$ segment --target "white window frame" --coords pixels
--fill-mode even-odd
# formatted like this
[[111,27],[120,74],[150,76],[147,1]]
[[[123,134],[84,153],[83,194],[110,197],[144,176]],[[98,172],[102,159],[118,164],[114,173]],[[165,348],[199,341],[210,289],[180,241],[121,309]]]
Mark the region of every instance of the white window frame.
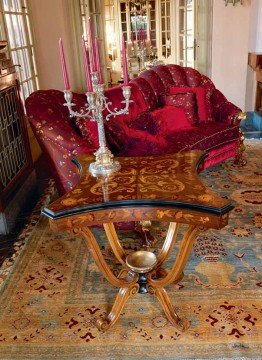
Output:
[[[21,96],[23,101],[34,91],[39,88],[38,77],[36,67],[34,47],[31,25],[30,24],[30,17],[27,0],[0,0],[0,25],[1,29],[0,36],[3,38],[0,40],[6,40],[8,45],[8,54],[11,58],[14,65],[19,65],[16,70],[18,72],[21,89]],[[14,19],[19,20],[24,31],[22,33],[15,29],[13,21]],[[21,46],[17,46],[17,37],[23,45]],[[6,8],[8,3],[9,9]],[[8,26],[9,19],[10,21]]]

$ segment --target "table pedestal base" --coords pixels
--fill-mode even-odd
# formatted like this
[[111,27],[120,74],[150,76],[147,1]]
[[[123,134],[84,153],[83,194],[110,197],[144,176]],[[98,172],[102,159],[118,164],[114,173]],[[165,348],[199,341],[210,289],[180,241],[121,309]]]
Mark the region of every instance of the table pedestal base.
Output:
[[166,316],[170,323],[180,331],[187,329],[189,325],[189,321],[182,321],[176,312],[164,287],[181,280],[183,276],[183,271],[188,259],[195,239],[199,233],[206,229],[193,225],[189,225],[182,239],[172,268],[168,271],[162,269],[162,266],[170,255],[173,249],[177,236],[179,224],[172,222],[169,226],[168,232],[162,248],[157,256],[152,268],[148,267],[138,272],[134,266],[131,270],[127,259],[128,257],[118,239],[113,223],[104,224],[104,228],[109,242],[116,258],[122,264],[123,268],[117,278],[108,266],[94,237],[89,228],[74,229],[74,232],[80,233],[84,238],[98,267],[108,281],[114,286],[118,287],[119,291],[117,295],[111,311],[104,320],[100,319],[98,322],[98,328],[103,331],[108,329],[113,326],[118,319],[123,308],[127,302],[128,298],[139,293],[146,294],[144,293],[154,294],[162,307]]

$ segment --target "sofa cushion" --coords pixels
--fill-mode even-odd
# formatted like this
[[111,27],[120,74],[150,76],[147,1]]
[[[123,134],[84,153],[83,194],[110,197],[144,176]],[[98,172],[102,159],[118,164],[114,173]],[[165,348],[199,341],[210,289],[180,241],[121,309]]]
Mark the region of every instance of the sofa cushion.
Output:
[[224,145],[230,142],[238,139],[239,135],[239,126],[228,126],[227,124],[214,122],[209,122],[202,126],[198,126],[192,127],[191,131],[185,130],[178,131],[166,137],[169,145],[168,150],[169,153],[177,152],[182,151],[186,151],[194,149],[209,151],[214,148]]
[[198,121],[201,122],[212,121],[212,115],[211,106],[207,92],[207,91],[208,90],[203,87],[170,87],[169,92],[170,95],[187,93],[190,92],[195,94],[196,95],[197,107]]
[[158,129],[158,134],[165,136],[184,129],[190,129],[192,126],[188,119],[186,112],[184,108],[175,106],[165,105],[164,107],[154,110],[152,113],[153,120],[156,125],[155,125]]
[[158,155],[162,154],[166,151],[167,143],[164,137],[158,134],[157,135],[153,135],[148,132],[132,128],[123,122],[118,122],[117,120],[113,120],[106,123],[106,135],[110,149],[112,150],[114,154],[122,156],[141,156]]
[[178,93],[170,95],[167,95],[163,97],[162,98],[163,105],[168,105],[176,107],[182,109],[188,121],[192,124],[197,124],[198,122],[197,109],[196,97],[194,93],[192,92],[186,92],[182,93]]
[[145,131],[152,135],[160,135],[165,136],[181,129],[188,129],[192,127],[192,126],[188,120],[185,112],[183,108],[172,106],[165,105],[164,107],[157,109],[152,112],[148,112],[144,113],[139,116],[134,120],[128,124],[129,128]]
[[128,127],[131,128],[139,130],[146,131],[151,134],[154,135],[156,135],[159,131],[159,126],[157,122],[154,118],[151,112],[146,112],[141,114],[136,118],[128,123]]

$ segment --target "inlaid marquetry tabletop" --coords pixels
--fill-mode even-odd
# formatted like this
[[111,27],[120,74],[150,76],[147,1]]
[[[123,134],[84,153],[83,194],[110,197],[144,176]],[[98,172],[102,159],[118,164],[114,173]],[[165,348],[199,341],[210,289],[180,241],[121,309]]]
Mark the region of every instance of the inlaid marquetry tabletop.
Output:
[[212,227],[225,226],[224,221],[227,217],[227,213],[232,209],[231,203],[213,192],[202,183],[198,176],[198,168],[205,156],[204,152],[195,150],[187,152],[156,157],[128,157],[116,158],[121,164],[120,170],[108,176],[93,177],[88,170],[90,163],[94,160],[93,156],[85,155],[78,157],[75,161],[81,175],[79,183],[68,193],[43,209],[43,213],[53,220],[57,220],[61,218],[81,214],[81,219],[90,220],[94,224],[106,222],[106,216],[111,222],[122,221],[128,221],[145,219],[154,220],[170,220],[174,215],[174,209],[176,211],[174,220],[178,221],[180,216],[183,221],[197,218],[205,224],[216,218],[215,223],[213,222]]

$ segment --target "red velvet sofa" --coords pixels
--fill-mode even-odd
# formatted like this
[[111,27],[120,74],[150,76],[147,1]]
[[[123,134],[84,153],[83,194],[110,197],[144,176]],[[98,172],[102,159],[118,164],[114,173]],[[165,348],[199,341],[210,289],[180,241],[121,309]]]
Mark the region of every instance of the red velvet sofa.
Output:
[[[128,114],[115,117],[105,122],[105,126],[108,145],[114,155],[125,156],[135,156],[158,155],[194,149],[205,150],[208,154],[202,168],[207,168],[228,158],[235,157],[240,161],[242,148],[239,133],[239,127],[241,110],[227,100],[221,92],[217,90],[211,80],[194,69],[175,65],[158,65],[149,70],[145,70],[136,78],[130,82],[131,90],[131,102]],[[63,93],[57,90],[41,90],[33,93],[26,100],[26,110],[32,128],[41,147],[47,158],[60,194],[68,192],[78,180],[78,174],[75,167],[70,159],[82,153],[92,153],[98,148],[97,123],[84,119],[69,118],[68,110],[63,104],[65,103]],[[123,99],[121,86],[105,90],[105,94],[112,103],[112,107],[123,107],[121,103]],[[86,98],[84,94],[74,94],[73,101],[77,108],[84,108]]]

